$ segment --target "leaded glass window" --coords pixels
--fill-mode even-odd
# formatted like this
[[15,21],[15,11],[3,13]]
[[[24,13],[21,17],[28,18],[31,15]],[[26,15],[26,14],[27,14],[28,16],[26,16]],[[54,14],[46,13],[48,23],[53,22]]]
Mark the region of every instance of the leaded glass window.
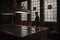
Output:
[[47,22],[57,22],[57,0],[44,0],[44,21]]
[[40,0],[31,0],[31,21],[35,21],[35,12],[38,12],[38,16],[40,17]]

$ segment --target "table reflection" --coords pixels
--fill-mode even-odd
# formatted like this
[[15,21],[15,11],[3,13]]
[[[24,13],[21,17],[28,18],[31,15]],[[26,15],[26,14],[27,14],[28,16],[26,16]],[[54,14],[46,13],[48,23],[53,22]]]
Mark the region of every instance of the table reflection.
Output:
[[40,32],[42,30],[40,29],[42,28],[38,27],[27,26],[15,25],[6,25],[4,26],[0,26],[0,30],[6,32],[10,34],[12,34],[22,37],[35,33]]

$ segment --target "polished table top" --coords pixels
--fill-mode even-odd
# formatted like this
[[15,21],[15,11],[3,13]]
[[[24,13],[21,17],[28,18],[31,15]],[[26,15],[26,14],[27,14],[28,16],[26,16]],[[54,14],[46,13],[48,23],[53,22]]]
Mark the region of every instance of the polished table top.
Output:
[[42,31],[49,29],[45,27],[39,27],[29,26],[17,25],[0,25],[0,31],[2,31],[9,34],[16,35],[22,37],[35,33]]

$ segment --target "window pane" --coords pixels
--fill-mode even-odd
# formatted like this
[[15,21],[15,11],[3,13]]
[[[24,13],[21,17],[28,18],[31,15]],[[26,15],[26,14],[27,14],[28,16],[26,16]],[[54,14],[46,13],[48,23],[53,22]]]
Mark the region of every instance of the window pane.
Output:
[[[23,1],[21,4],[21,6],[23,6],[26,11],[28,8],[27,4],[28,5],[27,1]],[[25,13],[26,14],[21,14],[21,20],[23,21],[27,21],[27,14]]]
[[[31,0],[31,21],[35,21],[35,12],[38,12],[38,16],[40,17],[40,0]],[[36,10],[33,10],[33,7],[36,7]]]
[[[44,0],[44,15],[45,16],[44,19],[45,19],[45,22],[57,22],[57,0]],[[48,6],[51,5],[51,9],[48,9]],[[49,14],[47,15],[47,14]],[[47,17],[49,17],[47,18]],[[48,20],[47,20],[48,19]]]

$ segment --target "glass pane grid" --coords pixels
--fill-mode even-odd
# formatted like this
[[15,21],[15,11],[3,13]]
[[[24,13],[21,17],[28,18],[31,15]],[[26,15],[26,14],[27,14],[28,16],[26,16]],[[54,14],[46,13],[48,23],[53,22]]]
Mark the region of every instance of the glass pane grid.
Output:
[[[31,21],[34,21],[35,19],[35,12],[38,12],[38,16],[40,16],[40,0],[31,0]],[[36,7],[36,10],[33,10],[33,7]]]
[[[45,22],[57,22],[57,0],[44,0],[44,7],[45,5],[44,10],[45,8],[44,13],[45,13],[44,16]],[[51,5],[52,7],[52,9],[48,9],[48,5]]]

